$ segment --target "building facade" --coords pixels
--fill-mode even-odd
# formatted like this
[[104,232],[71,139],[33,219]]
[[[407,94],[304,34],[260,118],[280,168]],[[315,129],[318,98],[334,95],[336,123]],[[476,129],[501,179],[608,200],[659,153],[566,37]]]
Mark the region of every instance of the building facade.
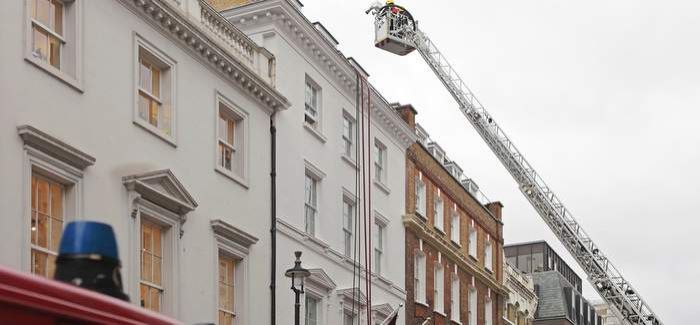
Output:
[[269,237],[271,142],[270,117],[285,110],[290,104],[275,87],[274,57],[230,24],[204,1],[191,0],[93,1],[20,0],[0,3],[4,47],[0,53],[0,97],[0,205],[4,213],[0,221],[0,264],[50,278],[64,225],[71,220],[96,220],[114,226],[122,265],[123,284],[131,302],[189,323],[250,324],[269,324],[267,284],[270,246]]
[[406,160],[406,210],[403,222],[406,229],[405,269],[406,277],[406,317],[414,321],[408,324],[421,324],[429,318],[428,324],[448,324],[452,323],[488,325],[503,324],[503,313],[508,290],[504,285],[502,246],[501,204],[497,202],[491,203],[483,199],[475,184],[464,177],[461,168],[447,157],[445,153],[415,121],[416,111],[411,105],[396,106],[410,126],[414,128],[419,138],[408,150]]
[[[293,265],[295,250],[303,251],[302,265],[313,270],[302,304],[303,321],[307,324],[363,324],[371,316],[373,324],[379,323],[405,301],[403,258],[404,246],[394,244],[403,241],[405,231],[400,219],[405,210],[405,151],[415,140],[415,135],[377,90],[357,85],[369,76],[357,62],[344,56],[337,48],[338,42],[322,24],[309,21],[303,14],[300,2],[284,0],[264,1],[217,1],[222,14],[255,41],[275,55],[277,66],[277,87],[290,101],[292,107],[274,117],[278,133],[277,208],[276,318],[281,322],[292,318],[294,296],[284,275],[285,270]],[[371,297],[366,294],[364,266],[371,263]],[[366,256],[358,246],[367,237],[371,238],[370,255]]]
[[535,284],[536,292],[539,300],[534,322],[535,325],[598,325],[602,324],[602,318],[598,315],[593,307],[583,296],[581,289],[581,279],[545,241],[509,245],[505,247],[505,254],[507,262],[523,272],[531,275]]
[[619,325],[623,324],[620,321],[610,309],[608,305],[601,300],[597,301],[592,301],[591,303],[596,312],[601,319],[600,325]]
[[534,316],[538,303],[538,299],[536,295],[534,282],[531,276],[526,274],[506,262],[504,263],[504,278],[505,284],[509,291],[504,313],[504,323],[507,325],[532,325],[534,321]]

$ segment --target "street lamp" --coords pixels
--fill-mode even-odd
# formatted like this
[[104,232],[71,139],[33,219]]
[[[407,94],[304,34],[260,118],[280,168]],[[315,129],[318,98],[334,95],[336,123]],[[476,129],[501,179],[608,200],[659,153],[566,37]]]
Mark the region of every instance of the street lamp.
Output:
[[294,267],[289,269],[285,272],[285,276],[291,278],[292,282],[291,288],[295,295],[295,325],[299,325],[300,319],[300,294],[304,292],[304,283],[305,279],[310,275],[309,271],[301,266],[301,262],[300,258],[302,254],[301,250],[295,252],[296,259]]

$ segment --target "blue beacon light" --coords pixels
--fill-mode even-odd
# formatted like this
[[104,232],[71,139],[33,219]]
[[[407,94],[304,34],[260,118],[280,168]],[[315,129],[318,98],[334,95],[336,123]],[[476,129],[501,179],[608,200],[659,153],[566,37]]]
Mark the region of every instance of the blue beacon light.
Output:
[[55,280],[72,284],[87,289],[95,291],[123,300],[128,301],[129,297],[124,293],[120,270],[121,265],[119,259],[116,238],[112,227],[107,224],[90,221],[75,221],[67,224],[62,237],[56,264]]

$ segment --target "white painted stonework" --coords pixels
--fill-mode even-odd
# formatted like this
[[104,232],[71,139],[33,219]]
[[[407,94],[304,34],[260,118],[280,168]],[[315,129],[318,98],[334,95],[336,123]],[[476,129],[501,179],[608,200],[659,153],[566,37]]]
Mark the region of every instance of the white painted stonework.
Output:
[[[272,56],[249,40],[230,41],[206,27],[214,20],[201,20],[202,8],[197,0],[172,1],[168,0],[77,0],[69,2],[77,17],[81,53],[77,58],[77,76],[69,76],[26,58],[28,0],[13,0],[0,2],[3,47],[0,51],[0,181],[0,265],[24,271],[30,271],[30,178],[33,170],[66,185],[65,220],[89,219],[110,223],[116,230],[125,288],[134,304],[138,304],[140,222],[145,213],[168,228],[165,237],[163,313],[188,323],[215,323],[217,318],[217,256],[220,249],[243,259],[237,269],[236,309],[238,324],[269,324],[269,281],[270,115],[289,106],[283,95],[274,89]],[[134,122],[137,59],[135,55],[137,38],[172,60],[174,127],[171,141],[167,141]],[[247,116],[247,187],[216,171],[216,149],[217,94],[224,96]]]
[[[278,132],[278,209],[277,318],[279,323],[288,323],[293,317],[293,293],[289,288],[290,282],[282,273],[293,264],[295,250],[302,250],[303,266],[322,270],[334,284],[333,288],[322,292],[323,311],[319,314],[320,324],[342,324],[343,313],[351,309],[352,302],[342,293],[352,292],[353,280],[352,258],[345,258],[342,225],[342,205],[344,196],[360,197],[355,190],[355,162],[343,158],[342,132],[344,111],[355,117],[357,72],[364,74],[336,49],[333,40],[325,31],[308,21],[295,3],[284,0],[261,1],[221,13],[257,42],[272,52],[277,60],[277,87],[292,103],[290,109],[276,116]],[[404,257],[404,229],[401,218],[405,211],[405,150],[416,138],[393,108],[375,91],[372,98],[371,129],[368,152],[372,156],[375,138],[387,147],[387,184],[375,184],[373,171],[369,176],[372,194],[372,222],[377,218],[387,223],[381,275],[372,274],[372,299],[373,323],[382,321],[384,317],[405,300]],[[309,166],[323,174],[319,182],[319,201],[316,237],[305,234],[304,209],[304,175]],[[322,90],[321,101],[320,127],[315,131],[304,125],[306,78],[310,78]],[[403,309],[397,323],[405,323]],[[364,322],[368,314],[364,312],[359,315]],[[357,208],[362,209],[362,203],[358,201]],[[364,281],[361,287],[364,295]]]

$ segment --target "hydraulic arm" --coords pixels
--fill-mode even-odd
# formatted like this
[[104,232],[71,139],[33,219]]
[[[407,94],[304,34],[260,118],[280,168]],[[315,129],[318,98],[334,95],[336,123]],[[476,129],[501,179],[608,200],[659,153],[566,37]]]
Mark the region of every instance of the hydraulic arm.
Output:
[[457,102],[462,113],[502,163],[517,183],[520,190],[553,232],[587,274],[587,278],[616,315],[626,325],[664,325],[638,293],[587,234],[557,196],[532,167],[491,115],[483,106],[427,35],[420,30],[409,12],[390,1],[385,6],[375,5],[367,11],[375,16],[376,47],[404,56],[416,49]]

